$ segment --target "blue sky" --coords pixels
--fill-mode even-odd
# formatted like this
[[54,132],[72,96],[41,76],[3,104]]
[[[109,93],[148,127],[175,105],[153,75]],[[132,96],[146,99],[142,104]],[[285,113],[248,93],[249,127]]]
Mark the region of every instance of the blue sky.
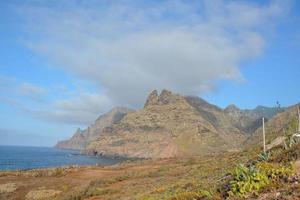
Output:
[[234,103],[241,108],[253,108],[258,105],[273,106],[278,100],[284,107],[300,102],[300,95],[298,91],[300,71],[300,3],[296,1],[154,1],[72,1],[28,1],[0,1],[0,128],[1,144],[45,146],[54,145],[57,140],[68,138],[79,127],[83,128],[94,121],[98,115],[116,106],[127,106],[138,109],[143,104],[147,94],[154,89],[168,89],[186,95],[198,95],[221,107]]

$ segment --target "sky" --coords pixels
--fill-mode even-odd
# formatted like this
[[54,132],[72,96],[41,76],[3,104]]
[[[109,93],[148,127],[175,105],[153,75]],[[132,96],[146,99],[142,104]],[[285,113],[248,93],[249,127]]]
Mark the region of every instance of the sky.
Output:
[[254,108],[258,105],[273,107],[278,100],[282,106],[289,106],[300,102],[299,84],[300,68],[300,2],[294,0],[244,1],[206,0],[184,1],[177,0],[171,1],[121,0],[117,1],[99,0],[26,0],[22,1],[13,0],[0,2],[0,145],[52,146],[59,140],[69,138],[78,127],[85,128],[99,116],[116,106],[124,106],[137,109],[141,108],[148,94],[153,90],[167,89],[183,95],[197,95],[223,108],[230,104],[234,104],[243,109]]

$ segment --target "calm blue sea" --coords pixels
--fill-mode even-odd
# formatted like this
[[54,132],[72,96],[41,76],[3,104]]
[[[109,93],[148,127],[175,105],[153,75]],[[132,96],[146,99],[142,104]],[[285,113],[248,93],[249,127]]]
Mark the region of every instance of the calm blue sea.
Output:
[[121,159],[112,159],[100,157],[80,155],[80,151],[66,150],[62,150],[54,148],[40,147],[32,147],[10,146],[0,146],[0,170],[10,170],[25,169],[44,168],[64,166],[75,165],[97,165],[95,164],[109,165],[116,164],[122,161]]

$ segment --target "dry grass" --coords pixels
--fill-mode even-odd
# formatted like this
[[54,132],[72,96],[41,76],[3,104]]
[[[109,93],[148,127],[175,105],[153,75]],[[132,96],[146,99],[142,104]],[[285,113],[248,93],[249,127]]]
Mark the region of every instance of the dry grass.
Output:
[[[10,174],[0,177],[0,183],[15,182],[20,183],[20,188],[6,199],[23,199],[25,195],[27,199],[37,199],[41,198],[63,200],[103,199],[117,200],[122,199],[183,199],[187,197],[207,198],[212,195],[212,199],[222,199],[221,195],[218,191],[219,186],[224,184],[224,178],[239,163],[245,163],[258,155],[252,151],[250,152],[234,152],[202,157],[165,159],[137,161],[116,166],[98,167],[80,167],[71,169],[47,170],[39,170],[25,171],[15,174]],[[49,197],[50,193],[55,196]],[[44,190],[51,188],[52,190]]]
[[33,190],[27,193],[26,197],[24,198],[27,200],[48,200],[52,199],[57,196],[62,192],[60,191],[50,189],[46,190],[48,189],[39,189],[37,190]]
[[0,187],[0,194],[5,193],[9,193],[14,192],[17,188],[17,187],[16,183],[8,183],[4,184],[1,184]]

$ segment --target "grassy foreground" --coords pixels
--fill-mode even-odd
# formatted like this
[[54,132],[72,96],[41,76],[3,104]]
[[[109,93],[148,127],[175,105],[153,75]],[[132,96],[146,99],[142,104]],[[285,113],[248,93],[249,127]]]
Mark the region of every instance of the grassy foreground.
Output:
[[300,187],[298,184],[298,177],[295,172],[298,170],[294,162],[300,158],[300,145],[296,145],[288,150],[278,150],[271,152],[271,155],[258,157],[258,153],[254,151],[234,152],[201,157],[187,158],[179,158],[156,160],[149,160],[129,162],[114,166],[100,167],[95,166],[87,167],[74,167],[20,171],[5,171],[0,172],[0,199],[26,199],[30,200],[47,199],[61,200],[102,199],[139,199],[143,200],[164,199],[184,200],[193,199],[300,199]]

